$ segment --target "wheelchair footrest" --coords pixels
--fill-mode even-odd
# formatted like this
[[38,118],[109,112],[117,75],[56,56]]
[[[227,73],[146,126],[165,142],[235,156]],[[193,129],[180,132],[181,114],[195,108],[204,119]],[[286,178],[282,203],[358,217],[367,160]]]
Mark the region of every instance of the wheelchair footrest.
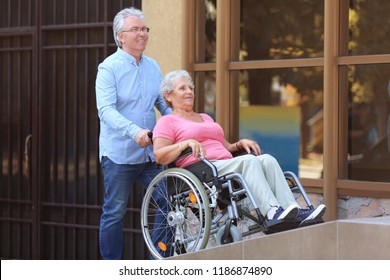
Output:
[[248,227],[248,231],[242,233],[242,235],[243,237],[248,236],[255,233],[259,232],[263,232],[267,229],[264,224],[255,224],[253,225],[252,225]]
[[300,228],[302,227],[309,226],[317,224],[322,223],[324,222],[323,218],[318,218],[316,219],[311,219],[300,223],[298,227]]
[[270,234],[284,231],[294,229],[298,227],[299,223],[300,222],[295,219],[284,219],[280,220],[267,220],[264,222],[266,226],[266,230],[262,231],[266,234]]

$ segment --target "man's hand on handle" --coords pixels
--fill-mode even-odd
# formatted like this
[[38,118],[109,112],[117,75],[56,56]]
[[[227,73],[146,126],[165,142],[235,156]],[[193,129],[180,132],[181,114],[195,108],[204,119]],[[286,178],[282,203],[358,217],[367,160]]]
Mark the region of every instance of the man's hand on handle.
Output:
[[138,145],[144,148],[152,144],[152,140],[150,136],[151,136],[151,131],[146,129],[141,129],[137,134],[135,137],[135,140]]

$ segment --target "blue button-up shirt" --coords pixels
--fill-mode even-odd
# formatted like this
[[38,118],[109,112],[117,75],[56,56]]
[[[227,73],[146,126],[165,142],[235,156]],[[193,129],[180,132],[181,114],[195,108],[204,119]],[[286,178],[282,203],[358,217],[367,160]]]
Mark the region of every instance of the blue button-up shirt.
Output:
[[136,63],[136,59],[118,47],[116,52],[105,59],[98,67],[98,71],[96,81],[96,98],[98,114],[100,121],[99,154],[100,161],[103,156],[107,156],[114,162],[118,164],[137,164],[146,162],[154,158],[151,145],[143,149],[135,142],[134,138],[141,129],[153,130],[156,120],[155,107],[164,115],[171,113],[171,109],[167,106],[162,98],[159,94],[159,86],[162,78],[159,66],[155,60],[143,55],[138,66]]

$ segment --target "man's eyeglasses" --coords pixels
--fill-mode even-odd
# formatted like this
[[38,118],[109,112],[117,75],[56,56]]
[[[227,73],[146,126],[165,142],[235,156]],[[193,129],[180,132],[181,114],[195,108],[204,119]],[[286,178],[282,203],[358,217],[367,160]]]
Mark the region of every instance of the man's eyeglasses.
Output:
[[150,29],[150,28],[145,26],[143,27],[134,27],[128,30],[120,31],[123,32],[129,32],[133,34],[139,34],[141,32],[149,33]]

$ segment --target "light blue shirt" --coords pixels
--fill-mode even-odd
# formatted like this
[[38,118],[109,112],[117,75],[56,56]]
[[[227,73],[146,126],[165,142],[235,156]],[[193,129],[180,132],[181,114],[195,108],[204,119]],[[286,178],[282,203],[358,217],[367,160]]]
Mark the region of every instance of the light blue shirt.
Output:
[[101,161],[102,156],[107,156],[114,162],[118,164],[137,164],[146,162],[150,159],[154,160],[152,145],[142,149],[135,141],[134,138],[141,129],[153,130],[156,123],[155,107],[164,115],[171,113],[171,109],[167,106],[162,98],[159,94],[159,86],[162,79],[160,67],[155,60],[146,56],[142,56],[138,66],[136,63],[136,59],[118,47],[116,52],[105,59],[98,67],[98,71],[96,81],[96,99],[98,114],[100,121],[99,152],[99,157]]

